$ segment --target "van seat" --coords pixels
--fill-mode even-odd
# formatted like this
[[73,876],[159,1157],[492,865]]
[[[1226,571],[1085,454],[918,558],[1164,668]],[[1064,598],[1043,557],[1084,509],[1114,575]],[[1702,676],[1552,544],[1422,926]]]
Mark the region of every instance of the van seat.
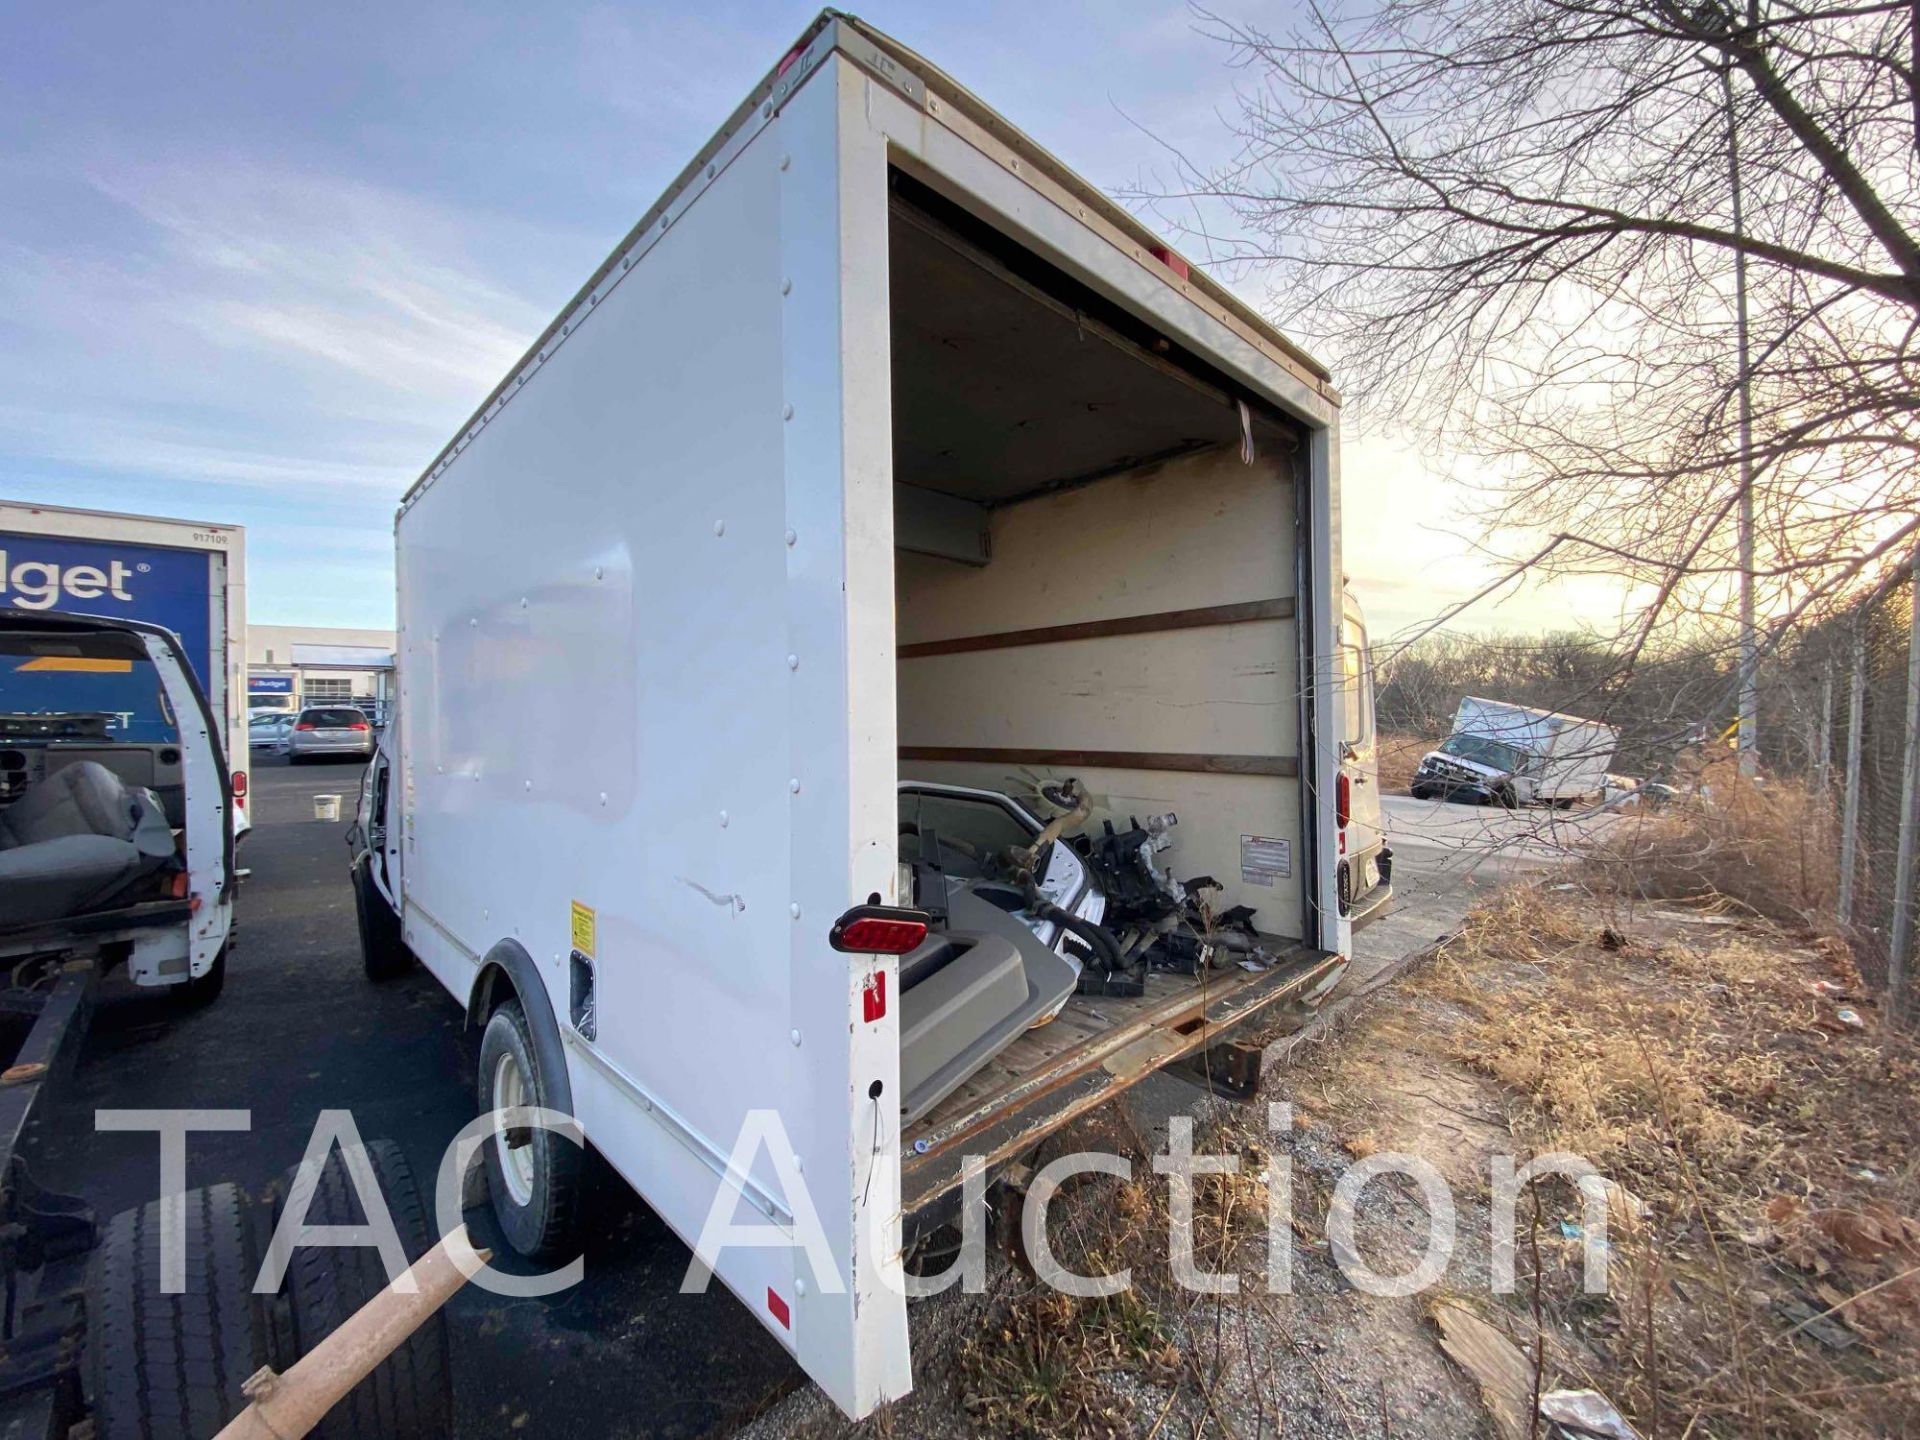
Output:
[[53,772],[0,812],[0,926],[44,923],[99,908],[126,891],[136,880],[162,867],[176,855],[173,837],[157,799],[150,791],[128,788],[108,768],[95,762],[78,762]]

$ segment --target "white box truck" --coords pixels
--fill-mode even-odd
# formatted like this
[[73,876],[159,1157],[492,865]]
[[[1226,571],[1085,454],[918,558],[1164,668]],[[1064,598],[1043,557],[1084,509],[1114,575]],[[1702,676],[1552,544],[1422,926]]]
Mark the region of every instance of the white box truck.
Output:
[[[1346,875],[1342,762],[1371,751],[1348,719],[1338,515],[1338,397],[1320,366],[933,65],[854,19],[828,11],[814,23],[591,278],[407,493],[396,521],[399,707],[365,782],[353,876],[370,974],[420,960],[481,1026],[480,1108],[535,1102],[576,1114],[590,1143],[692,1244],[715,1213],[768,1229],[772,1245],[722,1249],[712,1268],[850,1416],[910,1388],[902,1240],[959,1203],[969,1157],[994,1172],[1143,1076],[1213,1049],[1243,1021],[1324,995],[1349,953],[1350,914],[1385,877],[1376,837]],[[499,1121],[484,1156],[492,1208],[517,1249],[567,1258],[581,1166],[570,1144]]]
[[160,626],[177,636],[220,727],[219,738],[232,773],[231,827],[236,838],[250,829],[247,764],[245,535],[240,526],[0,500],[0,611],[87,614]]
[[1617,730],[1603,723],[1548,710],[1468,696],[1462,699],[1447,741],[1421,758],[1409,789],[1414,798],[1466,799],[1506,805],[1549,804],[1562,808],[1602,798],[1617,740]]

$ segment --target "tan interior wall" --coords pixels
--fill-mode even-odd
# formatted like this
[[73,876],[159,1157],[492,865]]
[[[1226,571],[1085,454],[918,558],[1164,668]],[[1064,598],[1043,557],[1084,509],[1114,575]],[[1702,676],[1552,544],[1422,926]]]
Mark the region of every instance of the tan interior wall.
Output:
[[1149,467],[991,512],[992,563],[982,569],[912,554],[898,555],[897,642],[903,644],[1294,595],[1293,500],[1286,457],[1261,457],[1249,468],[1233,450],[1215,450]]
[[[988,648],[902,658],[899,665],[899,730],[903,775],[1030,794],[1040,780],[1077,775],[1095,796],[1096,820],[1173,810],[1180,821],[1171,861],[1175,875],[1212,874],[1228,890],[1224,903],[1253,906],[1261,929],[1288,936],[1301,933],[1295,622],[1284,617],[1128,634],[1006,644],[1014,632],[1292,599],[1294,591],[1294,504],[1285,456],[1242,464],[1237,451],[1221,449],[991,512],[992,561],[982,568],[907,553],[897,556],[897,641],[900,646],[999,636]],[[1242,836],[1290,840],[1296,852],[1293,878],[1264,885],[1242,880]],[[1014,755],[962,759],[969,749]],[[1101,764],[1099,758],[1127,757],[1147,764]],[[1039,752],[1068,753],[1062,762],[1034,758]]]

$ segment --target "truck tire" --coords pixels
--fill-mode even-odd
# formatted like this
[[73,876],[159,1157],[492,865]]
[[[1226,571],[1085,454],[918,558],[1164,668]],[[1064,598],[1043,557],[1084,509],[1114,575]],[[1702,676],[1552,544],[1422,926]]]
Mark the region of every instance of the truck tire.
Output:
[[122,1212],[109,1221],[91,1264],[86,1291],[88,1318],[87,1374],[93,1401],[93,1433],[101,1440],[206,1440],[248,1406],[240,1386],[268,1361],[264,1310],[252,1289],[259,1262],[245,1199],[237,1186],[228,1183],[188,1191],[185,1196],[185,1291],[174,1296],[160,1292],[160,1201]]
[[373,883],[368,873],[369,858],[364,854],[353,863],[351,874],[358,932],[364,971],[368,979],[378,982],[396,977],[410,968],[413,959],[404,942],[399,918]]
[[[509,1145],[508,1136],[498,1131],[482,1150],[492,1209],[506,1239],[516,1252],[531,1260],[548,1261],[573,1258],[585,1194],[585,1155],[583,1149],[545,1129],[528,1128],[520,1145]],[[542,1073],[520,1001],[509,999],[494,1011],[484,1031],[480,1049],[478,1100],[480,1112],[523,1105],[552,1108],[551,1087]]]
[[[445,1311],[437,1311],[330,1411],[310,1434],[323,1440],[348,1440],[375,1435],[395,1440],[427,1440],[452,1434],[451,1375]],[[292,1342],[298,1356],[304,1356],[390,1282],[375,1247],[304,1246],[294,1251],[287,1271],[286,1288]],[[364,1147],[408,1259],[416,1260],[435,1244],[422,1197],[400,1148],[391,1140],[373,1140]],[[327,1161],[306,1216],[307,1225],[359,1225],[366,1221],[342,1156],[336,1151]],[[291,1185],[290,1174],[275,1201],[273,1219],[277,1229]]]
[[189,979],[175,987],[174,996],[183,1007],[191,1009],[200,1008],[213,1002],[222,993],[226,979],[229,946],[223,946],[206,972],[201,976]]

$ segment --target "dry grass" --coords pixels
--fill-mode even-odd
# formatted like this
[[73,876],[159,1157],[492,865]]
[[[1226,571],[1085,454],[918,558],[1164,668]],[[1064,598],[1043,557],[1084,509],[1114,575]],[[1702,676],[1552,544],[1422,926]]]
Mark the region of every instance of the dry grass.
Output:
[[[1200,1298],[1177,1287],[1170,1268],[1168,1187],[1150,1172],[1145,1156],[1135,1152],[1133,1180],[1092,1177],[1063,1191],[1050,1212],[1054,1257],[1077,1274],[1108,1274],[1124,1268],[1132,1271],[1131,1287],[1111,1297],[1075,1300],[1038,1285],[1009,1297],[961,1347],[960,1362],[964,1407],[985,1433],[1039,1437],[1120,1435],[1151,1426],[1154,1417],[1134,1415],[1111,1378],[1118,1374],[1203,1395],[1213,1387],[1195,1354],[1176,1343]],[[1243,1161],[1237,1174],[1203,1174],[1194,1178],[1192,1244],[1195,1266],[1206,1272],[1237,1272],[1245,1291],[1264,1275],[1267,1153],[1262,1148],[1233,1136]],[[1229,1143],[1229,1135],[1202,1125],[1195,1137],[1196,1153],[1215,1153]]]
[[[968,1338],[959,1352],[963,1407],[988,1433],[1028,1436],[1114,1436],[1125,1432],[1130,1413],[1103,1377],[1117,1370],[1146,1375],[1176,1374],[1181,1358],[1166,1339],[1159,1314],[1137,1279],[1134,1287],[1111,1297],[1079,1299],[1037,1285],[1014,1294],[988,1315],[980,1332]],[[1164,1213],[1143,1181],[1090,1177],[1064,1191],[1052,1209],[1051,1243],[1057,1260],[1078,1274],[1105,1274],[1150,1259],[1154,1233],[1164,1234]]]
[[1113,1306],[1114,1301],[1084,1301],[1044,1290],[1032,1290],[1015,1298],[995,1317],[996,1330],[969,1338],[960,1355],[966,1383],[964,1407],[992,1433],[1032,1436],[1086,1435],[1110,1436],[1122,1434],[1127,1417],[1099,1376],[1114,1363],[1091,1313],[1095,1306]]
[[[1531,1231],[1522,1204],[1519,1296],[1477,1304],[1528,1353],[1543,1334],[1547,1383],[1602,1390],[1646,1437],[1920,1435],[1920,1159],[1920,1043],[1882,1025],[1845,944],[1818,929],[1833,887],[1824,809],[1789,785],[1754,786],[1719,766],[1701,770],[1712,799],[1634,820],[1586,875],[1592,887],[1514,888],[1479,906],[1428,965],[1374,1002],[1351,1031],[1285,1073],[1300,1127],[1321,1133],[1334,1158],[1439,1144],[1450,1178],[1484,1186],[1491,1150],[1577,1152],[1612,1181],[1608,1294],[1589,1297],[1581,1287],[1580,1203],[1568,1185],[1546,1181]],[[1177,1400],[1182,1433],[1227,1432],[1219,1304],[1180,1291],[1167,1272],[1165,1191],[1135,1154],[1136,1182],[1090,1182],[1063,1206],[1054,1252],[1081,1274],[1132,1266],[1135,1288],[1111,1301],[1076,1301],[1035,1289],[1005,1301],[963,1354],[966,1410],[984,1434],[1160,1434]],[[1200,1269],[1240,1272],[1244,1295],[1256,1296],[1263,1259],[1266,1152],[1243,1131],[1195,1137],[1199,1151],[1242,1146],[1242,1173],[1198,1182],[1193,1240]],[[1294,1228],[1311,1254],[1324,1233],[1325,1189],[1311,1165],[1295,1164]],[[1154,1381],[1172,1397],[1135,1414],[1121,1373]],[[1255,1303],[1283,1327],[1300,1312],[1261,1296]],[[1692,919],[1640,901],[1692,901]],[[1322,1310],[1342,1326],[1373,1309]],[[1340,1407],[1351,1397],[1321,1376]],[[1350,1349],[1328,1366],[1356,1366]]]
[[1591,858],[1594,870],[1608,888],[1633,897],[1665,901],[1729,903],[1751,913],[1789,926],[1818,926],[1832,910],[1838,890],[1838,830],[1830,801],[1797,781],[1775,777],[1762,785],[1740,774],[1732,758],[1715,758],[1690,766],[1680,780],[1691,793],[1666,809],[1642,811],[1617,828]]
[[1421,757],[1435,746],[1435,742],[1422,737],[1401,732],[1381,731],[1377,739],[1378,773],[1382,794],[1406,794]]
[[[1652,1223],[1613,1231],[1611,1294],[1599,1300],[1579,1292],[1577,1247],[1550,1225],[1542,1235],[1542,1284],[1553,1312],[1557,1367],[1608,1393],[1646,1434],[1807,1435],[1908,1433],[1920,1425],[1910,1356],[1920,1340],[1920,1183],[1912,1157],[1920,1129],[1912,1101],[1920,1075],[1920,1045],[1880,1026],[1868,1002],[1849,999],[1869,1028],[1859,1032],[1838,1018],[1839,997],[1859,983],[1849,956],[1832,940],[1809,943],[1763,923],[1724,927],[1645,921],[1624,930],[1613,907],[1574,893],[1507,895],[1479,913],[1414,986],[1461,1020],[1430,1038],[1435,1046],[1504,1090],[1515,1135],[1531,1151],[1574,1151],[1652,1206]],[[1579,1220],[1570,1193],[1559,1196],[1558,1215]],[[1530,1332],[1524,1307],[1509,1318]]]

